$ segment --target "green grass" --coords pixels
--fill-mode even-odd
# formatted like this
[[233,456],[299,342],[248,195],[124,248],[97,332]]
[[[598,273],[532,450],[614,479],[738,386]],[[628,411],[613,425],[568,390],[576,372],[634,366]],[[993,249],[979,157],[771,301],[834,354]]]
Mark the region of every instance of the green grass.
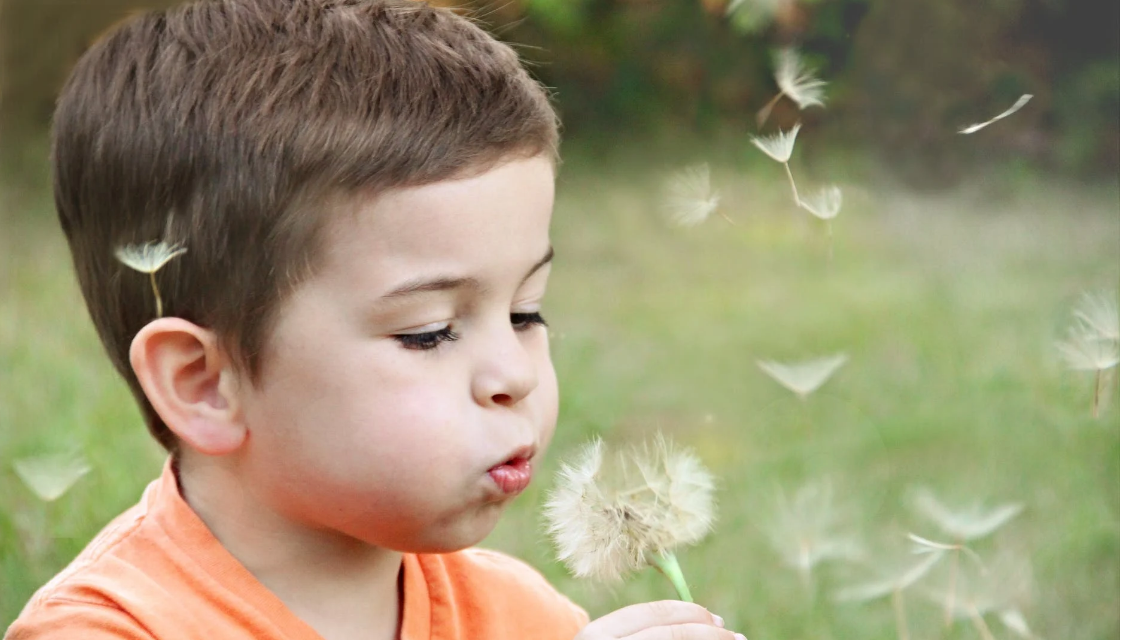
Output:
[[[858,574],[852,566],[824,565],[810,591],[779,561],[762,530],[777,487],[792,491],[805,481],[829,479],[851,511],[851,531],[864,537],[873,562],[903,545],[907,530],[939,539],[938,531],[907,508],[904,498],[910,487],[929,486],[951,504],[1024,502],[1026,511],[976,548],[985,559],[1010,549],[1032,565],[1032,596],[1021,603],[1028,622],[1041,637],[1089,640],[1119,636],[1119,416],[1116,383],[1098,420],[1089,417],[1091,377],[1064,371],[1053,349],[1082,290],[1119,287],[1117,184],[1086,186],[1036,180],[978,184],[935,195],[861,186],[839,165],[847,200],[835,227],[834,261],[827,262],[823,228],[796,216],[779,166],[730,162],[714,171],[735,228],[716,218],[693,230],[668,229],[658,215],[657,174],[641,167],[571,161],[562,174],[554,230],[557,256],[548,308],[562,393],[562,416],[546,473],[516,504],[487,543],[526,558],[595,616],[632,602],[673,597],[668,584],[649,571],[619,585],[598,586],[569,578],[540,532],[539,508],[559,460],[596,434],[615,444],[646,438],[657,429],[694,448],[719,479],[719,522],[707,541],[678,555],[696,598],[751,638],[895,638],[890,604],[835,605],[829,595]],[[71,559],[105,522],[137,499],[145,484],[158,474],[162,457],[103,354],[84,310],[48,198],[9,190],[0,195],[0,623],[7,626],[33,591]],[[69,448],[81,449],[94,469],[58,502],[41,506],[18,480],[11,463],[23,456]],[[845,351],[851,359],[819,393],[800,403],[757,369],[756,359],[791,360]],[[913,595],[909,602],[913,638],[978,637],[967,621],[943,630],[937,607]],[[997,638],[1013,636],[991,618]]]

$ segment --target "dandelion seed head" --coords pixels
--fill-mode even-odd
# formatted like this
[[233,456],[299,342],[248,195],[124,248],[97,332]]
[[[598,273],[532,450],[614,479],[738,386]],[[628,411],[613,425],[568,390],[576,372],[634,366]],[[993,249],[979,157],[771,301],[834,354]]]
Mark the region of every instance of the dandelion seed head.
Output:
[[545,507],[547,528],[557,548],[558,557],[574,575],[612,581],[646,565],[648,554],[666,552],[680,546],[696,544],[708,533],[714,520],[713,479],[694,454],[659,438],[654,443],[619,454],[604,466],[603,445],[598,439],[584,448],[571,464],[564,465]]
[[781,92],[798,104],[800,111],[810,106],[824,106],[824,88],[827,83],[815,77],[813,73],[805,66],[798,52],[793,48],[784,48],[777,53],[775,59],[776,66],[775,77]]
[[51,502],[62,496],[79,480],[92,469],[81,455],[65,454],[50,454],[16,460],[13,465],[17,475],[21,480],[37,497],[46,502]]
[[781,131],[773,135],[760,137],[751,136],[752,143],[762,151],[777,162],[784,163],[788,162],[792,154],[797,135],[801,127],[801,122],[786,132]]
[[117,248],[114,252],[115,257],[121,262],[130,268],[139,272],[151,274],[156,272],[173,259],[185,253],[187,249],[177,244],[169,244],[163,241],[154,241],[135,245],[124,245]]
[[1024,505],[1020,503],[1007,503],[988,509],[978,504],[956,510],[945,505],[926,487],[911,490],[908,501],[916,511],[930,520],[945,533],[960,542],[978,539],[989,535],[1018,515],[1023,511]]
[[669,221],[674,225],[686,227],[697,226],[706,220],[718,207],[721,195],[712,189],[710,179],[710,170],[707,163],[687,167],[670,176],[664,188],[664,205]]
[[830,185],[811,195],[806,198],[800,199],[800,205],[818,218],[828,220],[835,218],[838,214],[842,205],[842,191],[838,186]]
[[757,364],[761,370],[785,387],[804,398],[818,389],[848,360],[848,356],[842,352],[834,355],[795,363],[782,363],[765,360],[758,360]]

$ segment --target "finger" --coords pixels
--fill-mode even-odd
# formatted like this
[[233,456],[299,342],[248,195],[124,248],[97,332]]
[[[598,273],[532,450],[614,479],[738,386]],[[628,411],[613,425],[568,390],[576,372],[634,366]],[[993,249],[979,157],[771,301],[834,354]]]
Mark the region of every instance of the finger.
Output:
[[743,635],[708,624],[695,623],[655,627],[645,629],[635,634],[627,636],[624,640],[746,640]]
[[614,638],[622,638],[650,628],[664,626],[690,624],[701,624],[716,628],[718,618],[700,605],[673,600],[665,600],[627,606],[604,616],[593,622],[589,627],[595,627],[595,632]]

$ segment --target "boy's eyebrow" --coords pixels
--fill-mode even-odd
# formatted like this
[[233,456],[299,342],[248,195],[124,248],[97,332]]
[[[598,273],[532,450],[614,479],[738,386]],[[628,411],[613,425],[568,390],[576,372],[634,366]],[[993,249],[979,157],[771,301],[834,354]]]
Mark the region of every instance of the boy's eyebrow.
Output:
[[[464,288],[483,289],[482,283],[478,279],[470,277],[457,278],[453,277],[438,277],[429,279],[420,279],[409,281],[380,297],[383,301],[404,297],[415,293],[444,291]],[[526,274],[522,280],[523,283],[544,266],[552,261],[554,254],[554,250],[551,245],[546,253]]]

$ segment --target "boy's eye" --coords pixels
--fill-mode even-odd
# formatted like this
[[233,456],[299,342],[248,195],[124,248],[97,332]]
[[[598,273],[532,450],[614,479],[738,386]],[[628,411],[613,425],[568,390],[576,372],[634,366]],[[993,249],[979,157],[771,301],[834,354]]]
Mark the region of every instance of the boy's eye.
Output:
[[532,312],[528,313],[510,313],[511,323],[516,330],[526,330],[538,325],[545,326],[548,324],[540,312]]
[[400,343],[403,348],[414,350],[429,350],[434,349],[439,346],[441,342],[451,342],[457,340],[460,336],[452,330],[450,326],[446,326],[438,330],[420,333],[404,334],[399,334],[391,336]]

